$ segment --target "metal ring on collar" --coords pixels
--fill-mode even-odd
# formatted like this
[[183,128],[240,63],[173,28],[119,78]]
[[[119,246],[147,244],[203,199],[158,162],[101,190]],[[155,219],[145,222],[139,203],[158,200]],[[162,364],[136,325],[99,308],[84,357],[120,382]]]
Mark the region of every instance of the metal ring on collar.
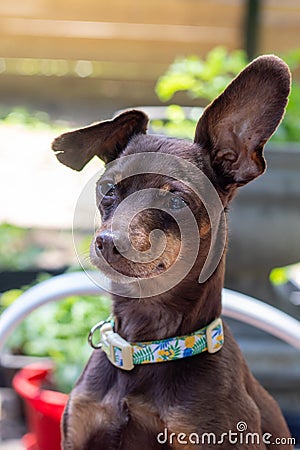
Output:
[[100,340],[96,345],[93,341],[93,337],[96,331],[101,329],[104,324],[108,322],[106,321],[103,321],[99,322],[91,328],[90,332],[88,336],[88,340],[89,344],[92,348],[97,350],[102,348],[102,344]]

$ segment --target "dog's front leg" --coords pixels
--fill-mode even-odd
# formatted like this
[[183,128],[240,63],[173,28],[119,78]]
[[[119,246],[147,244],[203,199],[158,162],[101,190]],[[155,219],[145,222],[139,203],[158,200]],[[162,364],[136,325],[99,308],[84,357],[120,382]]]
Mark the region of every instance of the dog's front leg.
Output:
[[78,394],[75,389],[71,394],[70,398],[64,413],[62,424],[62,435],[63,433],[62,446],[63,450],[115,450],[119,448],[123,432],[127,425],[128,419],[125,412],[116,403],[113,392],[107,394],[100,403],[92,399],[94,397],[86,392]]

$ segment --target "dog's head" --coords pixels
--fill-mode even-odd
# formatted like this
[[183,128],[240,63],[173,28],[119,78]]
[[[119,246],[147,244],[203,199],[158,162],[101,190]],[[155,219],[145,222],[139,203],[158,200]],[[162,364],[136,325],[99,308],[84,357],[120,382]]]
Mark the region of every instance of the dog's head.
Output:
[[[151,279],[170,272],[176,281],[191,269],[200,260],[202,268],[210,252],[212,241],[217,248],[220,238],[224,244],[224,232],[218,233],[224,225],[222,214],[237,188],[256,178],[265,171],[266,164],[263,154],[264,145],[277,128],[284,113],[290,88],[290,72],[285,63],[275,56],[264,56],[256,59],[239,74],[219,97],[206,108],[196,127],[194,142],[146,134],[148,118],[142,111],[132,110],[125,112],[110,120],[62,135],[54,141],[53,148],[59,161],[75,170],[81,170],[95,154],[106,163],[106,171],[97,184],[97,203],[103,221],[91,245],[91,260],[98,268],[111,275],[111,270],[128,278]],[[218,246],[219,259],[214,257],[209,270],[211,275],[222,257],[224,246]],[[170,271],[177,264],[176,271]],[[214,233],[214,226],[219,231]],[[202,246],[198,245],[201,238]]]

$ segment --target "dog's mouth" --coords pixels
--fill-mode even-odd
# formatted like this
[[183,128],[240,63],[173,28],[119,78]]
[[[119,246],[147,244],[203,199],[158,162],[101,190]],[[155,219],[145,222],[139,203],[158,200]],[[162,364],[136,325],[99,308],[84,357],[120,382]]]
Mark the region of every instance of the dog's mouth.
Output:
[[124,264],[120,267],[112,267],[116,270],[122,275],[132,278],[137,279],[149,279],[154,278],[166,272],[167,268],[165,262],[160,262],[154,265],[145,264],[139,264],[135,263],[128,265]]
[[154,278],[166,272],[173,264],[169,261],[164,261],[160,259],[148,263],[144,263],[136,262],[129,260],[122,256],[115,261],[109,261],[105,260],[105,258],[97,256],[94,252],[91,252],[91,263],[95,266],[107,276],[115,281],[121,281],[120,278],[124,277],[135,279],[149,279]]

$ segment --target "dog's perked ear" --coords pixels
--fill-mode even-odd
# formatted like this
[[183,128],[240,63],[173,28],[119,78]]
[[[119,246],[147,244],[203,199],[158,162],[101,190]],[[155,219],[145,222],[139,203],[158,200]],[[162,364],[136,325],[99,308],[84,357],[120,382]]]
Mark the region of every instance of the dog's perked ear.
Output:
[[282,119],[290,90],[291,75],[288,66],[278,57],[271,55],[265,55],[257,58],[244,69],[231,83],[220,96],[215,99],[205,110],[196,127],[195,142],[209,152],[212,167],[219,181],[224,186],[229,185],[241,186],[252,180],[264,172],[266,165],[263,153],[263,147],[274,132]]
[[137,134],[146,134],[147,126],[149,120],[146,114],[141,111],[135,110],[130,110],[122,113],[111,120],[100,122],[94,125],[63,134],[55,139],[52,144],[52,148],[60,162],[73,169],[79,171],[96,155],[106,163],[110,162],[117,158],[127,145],[131,137]]

